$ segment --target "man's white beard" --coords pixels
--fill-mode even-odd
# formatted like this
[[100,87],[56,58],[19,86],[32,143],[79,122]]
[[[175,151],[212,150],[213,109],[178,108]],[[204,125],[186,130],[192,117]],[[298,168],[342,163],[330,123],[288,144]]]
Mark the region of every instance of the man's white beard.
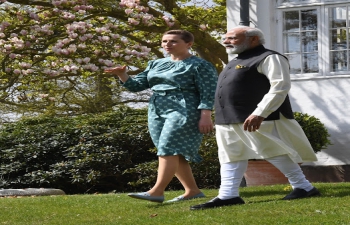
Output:
[[226,53],[229,55],[235,55],[238,53],[235,53],[235,50],[237,49],[233,48],[226,48]]
[[239,54],[247,50],[249,47],[248,48],[248,43],[241,43],[243,44],[232,46],[234,45],[227,45],[232,47],[230,48],[226,48],[227,55],[228,54],[230,55]]

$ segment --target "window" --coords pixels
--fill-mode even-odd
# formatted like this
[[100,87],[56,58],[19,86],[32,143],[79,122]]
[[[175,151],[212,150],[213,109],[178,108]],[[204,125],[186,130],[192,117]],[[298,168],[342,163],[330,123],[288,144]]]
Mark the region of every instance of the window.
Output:
[[329,11],[330,27],[329,31],[330,33],[330,58],[331,72],[346,71],[350,71],[349,64],[349,32],[350,28],[349,21],[349,11],[350,6],[345,6],[341,7],[330,7]]
[[291,74],[317,73],[319,72],[318,63],[318,42],[317,9],[311,9],[309,10],[296,10],[284,12],[283,20],[284,22],[283,38],[284,46],[284,54],[289,58],[291,69]]
[[322,76],[349,75],[350,69],[350,2],[343,0],[332,1],[328,0],[279,0],[279,9],[281,21],[280,25],[281,31],[281,43],[282,52],[289,58],[291,69],[291,76],[295,78],[309,76]]

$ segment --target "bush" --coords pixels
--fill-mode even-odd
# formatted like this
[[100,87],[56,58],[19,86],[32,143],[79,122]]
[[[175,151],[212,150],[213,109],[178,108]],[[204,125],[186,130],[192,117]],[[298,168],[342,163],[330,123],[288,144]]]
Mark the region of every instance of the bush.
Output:
[[[7,124],[0,129],[0,188],[28,188],[32,187],[59,188],[69,194],[80,193],[107,192],[115,191],[119,192],[147,190],[153,186],[156,180],[157,174],[158,161],[155,148],[148,133],[146,109],[133,109],[121,106],[117,111],[93,115],[86,115],[75,117],[51,117],[43,116],[32,118],[25,118],[15,123]],[[203,162],[191,164],[195,178],[200,188],[218,188],[220,184],[220,166],[217,154],[217,147],[214,133],[204,136],[199,151],[203,158]],[[316,153],[330,144],[328,132],[324,125],[316,118],[303,113],[295,112],[295,117],[303,129]],[[174,190],[183,188],[177,179],[173,179],[168,188]]]
[[296,121],[299,123],[308,139],[315,153],[319,152],[323,149],[327,148],[327,146],[331,144],[330,140],[329,139],[330,135],[329,135],[328,131],[322,122],[317,118],[313,116],[311,116],[305,113],[298,112],[294,112],[294,116]]
[[125,170],[142,162],[156,159],[155,155],[148,151],[154,146],[148,133],[147,124],[147,113],[145,109],[137,110],[121,107],[118,111],[96,115],[86,115],[73,118],[63,118],[41,117],[23,119],[16,123],[5,125],[0,131],[0,188],[20,188],[37,187],[58,188],[62,189],[67,193],[76,193],[105,192],[114,190],[123,191],[128,189],[127,183],[137,178],[134,174],[124,174]]

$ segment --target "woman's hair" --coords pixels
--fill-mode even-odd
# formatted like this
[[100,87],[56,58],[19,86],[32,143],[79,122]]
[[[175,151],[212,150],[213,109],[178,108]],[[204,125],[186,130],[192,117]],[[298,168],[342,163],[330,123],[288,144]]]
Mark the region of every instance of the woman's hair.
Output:
[[170,31],[166,31],[163,35],[163,36],[169,34],[175,35],[179,35],[181,38],[185,43],[194,42],[194,38],[193,34],[187,31],[183,30],[168,30]]

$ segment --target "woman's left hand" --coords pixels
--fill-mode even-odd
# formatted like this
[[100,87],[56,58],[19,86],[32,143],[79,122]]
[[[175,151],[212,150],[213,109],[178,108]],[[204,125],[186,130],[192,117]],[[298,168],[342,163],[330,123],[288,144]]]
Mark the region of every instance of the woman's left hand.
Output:
[[199,121],[199,129],[200,133],[205,134],[207,134],[213,131],[214,129],[214,125],[211,118],[211,110],[201,110],[201,117]]

